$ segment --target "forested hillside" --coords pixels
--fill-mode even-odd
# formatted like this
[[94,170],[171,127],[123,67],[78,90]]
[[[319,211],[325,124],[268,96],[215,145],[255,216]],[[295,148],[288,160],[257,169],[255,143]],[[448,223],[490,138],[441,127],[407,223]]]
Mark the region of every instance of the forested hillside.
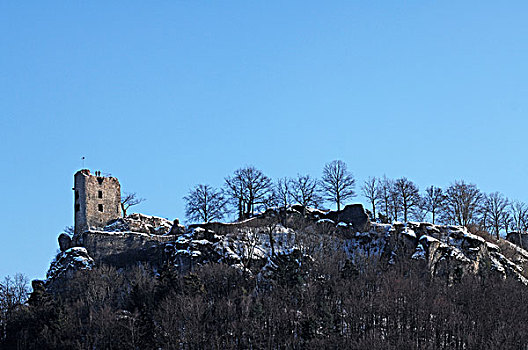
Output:
[[466,277],[451,285],[444,280],[432,278],[421,262],[399,262],[390,266],[380,265],[377,259],[366,258],[355,264],[338,252],[308,259],[297,256],[284,256],[277,259],[277,267],[266,279],[223,264],[207,264],[186,275],[165,270],[156,275],[146,265],[119,272],[110,267],[100,267],[77,275],[59,297],[37,288],[31,296],[29,306],[13,305],[9,312],[2,315],[4,323],[2,348],[45,349],[225,349],[271,348],[276,349],[296,348],[407,349],[523,349],[527,341],[528,289],[515,281],[492,277],[486,278]]

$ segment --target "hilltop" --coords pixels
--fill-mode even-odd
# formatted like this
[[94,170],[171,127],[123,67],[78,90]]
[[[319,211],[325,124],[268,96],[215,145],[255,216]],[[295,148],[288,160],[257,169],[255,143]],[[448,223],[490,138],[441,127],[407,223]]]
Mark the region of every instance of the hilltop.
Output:
[[253,206],[239,205],[241,219],[233,222],[212,221],[184,226],[179,221],[136,213],[126,215],[118,179],[83,170],[75,174],[75,227],[72,234],[61,233],[58,238],[60,251],[51,263],[45,280],[35,280],[27,306],[20,303],[7,318],[3,342],[7,347],[83,349],[104,348],[128,349],[133,348],[307,348],[337,346],[352,348],[516,348],[528,342],[528,336],[523,326],[528,320],[528,253],[525,249],[526,234],[512,232],[506,239],[496,238],[477,225],[442,225],[415,221],[382,223],[360,204],[345,205],[340,211],[324,210],[304,205],[275,206],[253,213]]
[[528,252],[504,240],[498,241],[483,232],[472,232],[463,227],[410,222],[387,224],[372,222],[361,205],[350,205],[339,211],[325,211],[297,206],[270,209],[249,219],[232,223],[217,222],[184,226],[162,218],[137,214],[114,220],[99,230],[87,230],[70,238],[60,235],[61,251],[51,265],[46,281],[34,281],[29,307],[9,334],[25,335],[23,344],[31,349],[32,338],[55,348],[125,348],[279,348],[286,347],[301,348],[326,347],[330,344],[358,348],[516,348],[528,339],[523,326],[528,313],[525,268]]
[[104,264],[120,268],[140,263],[147,264],[155,269],[172,268],[182,273],[190,271],[196,266],[211,263],[222,263],[256,274],[261,273],[274,264],[274,258],[296,253],[309,257],[315,241],[323,256],[331,250],[341,251],[352,261],[359,261],[364,257],[374,257],[387,265],[393,264],[397,260],[423,261],[430,275],[453,281],[470,274],[481,276],[495,274],[504,278],[512,278],[527,285],[525,265],[528,261],[528,252],[512,243],[504,240],[499,241],[481,232],[478,236],[464,227],[411,222],[406,223],[380,224],[371,221],[361,205],[351,205],[338,212],[307,208],[303,211],[300,206],[272,209],[247,220],[231,223],[212,223],[192,225],[186,228],[178,223],[161,218],[137,214],[114,220],[100,230],[88,230],[74,236],[70,241],[62,234],[60,238],[62,252],[58,254],[48,273],[46,284],[53,286],[57,279],[61,281],[81,270]]

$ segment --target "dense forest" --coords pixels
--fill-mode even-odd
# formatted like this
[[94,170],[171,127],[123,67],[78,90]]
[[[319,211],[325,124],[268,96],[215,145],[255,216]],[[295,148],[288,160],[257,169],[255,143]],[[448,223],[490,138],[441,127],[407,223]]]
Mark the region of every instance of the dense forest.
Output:
[[155,275],[148,266],[139,266],[123,271],[104,266],[80,273],[58,294],[53,295],[37,287],[25,306],[23,295],[28,289],[16,288],[16,281],[10,281],[13,298],[7,298],[6,290],[2,288],[2,349],[258,349],[262,348],[279,349],[335,348],[368,349],[525,349],[528,342],[528,290],[515,281],[490,278],[465,278],[451,285],[440,279],[432,279],[420,262],[400,261],[393,265],[381,266],[377,260],[364,258],[360,263],[352,263],[340,251],[310,258],[301,256],[277,256],[275,269],[266,277],[220,264],[205,265],[186,275],[166,269]]

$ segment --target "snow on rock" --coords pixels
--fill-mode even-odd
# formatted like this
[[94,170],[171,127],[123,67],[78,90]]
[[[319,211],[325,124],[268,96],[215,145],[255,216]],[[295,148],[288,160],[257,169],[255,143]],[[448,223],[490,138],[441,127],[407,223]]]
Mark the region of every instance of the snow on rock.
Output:
[[415,252],[414,253],[411,257],[411,259],[420,260],[426,260],[426,252],[422,245],[420,244],[418,244],[418,245]]
[[426,235],[422,235],[419,239],[419,241],[424,241],[428,244],[432,243],[433,242],[440,242],[439,240],[433,237]]
[[177,221],[171,222],[167,219],[139,214],[133,214],[123,219],[118,219],[108,224],[103,231],[90,231],[74,237],[73,243],[87,248],[75,247],[58,254],[48,273],[49,280],[80,269],[89,269],[96,262],[108,263],[124,256],[130,261],[163,261],[185,272],[200,264],[213,263],[224,263],[244,270],[261,271],[277,269],[277,264],[289,262],[290,256],[299,254],[303,257],[309,250],[305,238],[332,240],[315,249],[341,249],[353,260],[361,261],[361,257],[377,257],[382,261],[392,264],[405,259],[422,262],[433,276],[446,277],[450,282],[468,274],[486,274],[490,270],[505,276],[511,276],[526,284],[521,264],[528,261],[528,252],[510,243],[512,251],[517,252],[515,261],[510,260],[502,254],[500,246],[470,232],[464,227],[435,225],[424,222],[416,222],[384,224],[363,221],[369,216],[360,212],[362,208],[354,204],[337,213],[314,209],[293,207],[285,209],[273,208],[256,217],[233,223],[211,223],[192,225],[186,230]]
[[58,254],[52,263],[47,273],[47,280],[50,281],[65,277],[71,277],[76,271],[83,270],[88,270],[92,268],[94,264],[94,260],[89,255],[85,247],[72,247]]
[[487,249],[491,252],[499,252],[500,250],[499,246],[498,246],[495,244],[488,242],[486,242]]
[[183,226],[179,224],[178,219],[171,221],[167,219],[155,216],[136,213],[132,213],[124,218],[120,218],[113,220],[106,225],[103,230],[109,232],[125,232],[129,231],[149,234],[162,235],[180,233],[184,231]]
[[[372,223],[369,231],[347,235],[344,241],[346,251],[351,255],[360,254],[367,256],[378,256],[389,264],[402,259],[422,260],[426,262],[427,267],[432,275],[444,277],[451,281],[467,274],[485,274],[490,269],[500,274],[504,277],[511,276],[521,281],[526,281],[522,274],[522,267],[500,253],[500,247],[479,236],[471,234],[465,227],[436,225],[422,222],[409,222],[405,224],[400,222],[395,222],[391,225]],[[523,256],[521,252],[517,255],[520,262],[528,261],[528,252]]]
[[[225,232],[218,235],[214,230],[193,226],[184,234],[176,238],[173,244],[165,246],[165,251],[173,265],[183,270],[191,269],[195,265],[211,262],[217,262],[246,267],[251,266],[263,266],[269,257],[274,254],[283,254],[294,247],[295,235],[294,231],[279,224],[263,226],[254,226],[255,221],[245,221],[236,225],[227,225],[216,226]],[[270,234],[273,238],[273,243],[270,242]]]

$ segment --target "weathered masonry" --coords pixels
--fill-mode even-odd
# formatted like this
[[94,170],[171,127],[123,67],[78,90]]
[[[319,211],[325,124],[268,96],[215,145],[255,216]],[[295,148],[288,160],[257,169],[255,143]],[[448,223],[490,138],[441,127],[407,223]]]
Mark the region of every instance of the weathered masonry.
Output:
[[92,175],[88,169],[81,169],[74,176],[74,193],[75,233],[79,233],[91,229],[98,229],[102,228],[110,221],[121,217],[121,196],[120,185],[118,179],[114,177],[102,176],[99,171]]

